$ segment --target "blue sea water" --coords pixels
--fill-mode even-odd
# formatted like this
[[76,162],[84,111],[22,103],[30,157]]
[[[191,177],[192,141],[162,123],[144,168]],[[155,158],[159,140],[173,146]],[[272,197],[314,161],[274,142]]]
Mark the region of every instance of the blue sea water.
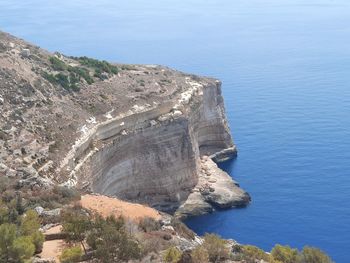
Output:
[[223,211],[188,220],[187,224],[199,233],[215,232],[226,238],[232,238],[242,243],[250,243],[269,250],[277,243],[286,244],[300,248],[307,244],[317,246],[328,252],[337,263],[348,263],[350,254],[350,11],[350,2],[346,0],[190,0],[183,1],[167,0],[139,0],[129,1],[107,0],[91,1],[73,0],[0,0],[0,29],[21,37],[47,49],[77,56],[84,55],[118,62],[135,63],[163,64],[188,72],[216,77],[222,80],[227,113],[232,132],[239,151],[238,159],[222,165],[252,196],[252,203],[247,208]]

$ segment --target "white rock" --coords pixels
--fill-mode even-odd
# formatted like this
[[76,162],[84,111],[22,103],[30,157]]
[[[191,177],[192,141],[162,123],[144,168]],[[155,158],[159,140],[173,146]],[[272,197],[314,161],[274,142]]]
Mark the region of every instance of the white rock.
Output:
[[96,118],[95,117],[91,117],[87,120],[86,121],[91,124],[96,124],[97,122],[96,123]]
[[175,110],[173,113],[173,117],[175,117],[175,118],[183,115],[183,113],[179,110]]
[[44,209],[43,207],[39,206],[37,207],[34,208],[34,210],[38,213],[36,214],[41,215],[43,213]]
[[173,226],[164,225],[163,227],[162,225],[162,229],[165,230],[175,231],[173,227]]
[[20,54],[24,57],[29,57],[31,54],[30,50],[28,49],[23,49]]

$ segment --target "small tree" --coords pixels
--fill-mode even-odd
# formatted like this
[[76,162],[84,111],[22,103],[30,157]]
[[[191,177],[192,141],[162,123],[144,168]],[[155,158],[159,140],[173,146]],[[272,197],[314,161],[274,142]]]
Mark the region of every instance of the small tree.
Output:
[[180,250],[175,247],[169,247],[165,252],[163,258],[165,262],[170,263],[177,263],[181,258],[182,254]]
[[15,239],[11,248],[11,257],[13,260],[13,262],[20,262],[18,263],[24,262],[32,257],[35,251],[35,247],[31,240],[31,238],[27,236],[22,236],[16,239]]
[[9,211],[8,207],[1,202],[1,199],[0,201],[0,225],[5,223],[9,223]]
[[31,240],[30,236],[25,236],[17,237],[17,229],[16,225],[12,224],[5,223],[5,224],[0,225],[0,263],[21,263],[28,259],[33,255],[35,251],[35,247]]
[[294,249],[289,246],[283,246],[278,244],[272,249],[271,253],[271,257],[272,256],[274,260],[276,260],[280,261],[284,263],[296,263],[300,261],[299,254],[297,249]]
[[305,246],[302,251],[301,254],[301,262],[304,263],[333,263],[333,262],[329,256],[321,250],[317,248],[306,246]]
[[87,237],[87,242],[89,246],[95,250],[96,257],[100,259],[103,263],[116,262],[126,262],[131,259],[139,259],[141,256],[141,248],[137,242],[130,236],[126,232],[124,228],[125,220],[121,217],[117,218],[113,217],[109,217],[105,219],[100,216],[96,215],[91,228]]
[[223,259],[228,259],[230,255],[230,251],[228,247],[227,246],[227,241],[224,240],[220,238],[220,236],[213,234],[206,234],[204,237],[204,241],[203,246],[207,251],[208,252],[210,261],[215,262],[217,262]]
[[81,259],[83,253],[81,248],[79,246],[75,246],[73,247],[64,249],[60,257],[60,262],[63,263],[70,263],[79,262]]
[[40,253],[41,252],[43,248],[43,244],[45,240],[44,234],[37,230],[30,236],[31,240],[35,247],[35,251],[36,253]]
[[1,225],[0,226],[0,262],[9,262],[11,255],[11,249],[16,238],[16,225],[6,223]]
[[29,236],[35,233],[40,227],[40,223],[38,215],[34,210],[28,210],[23,217],[21,221],[20,231],[22,235],[27,236]]
[[209,261],[209,255],[206,249],[201,246],[197,246],[193,251],[192,249],[191,255],[191,259],[192,263],[208,263]]
[[64,215],[62,228],[63,226],[63,231],[67,236],[67,238],[66,238],[68,242],[80,242],[84,250],[84,251],[86,255],[86,249],[84,243],[84,241],[86,237],[91,225],[89,220],[87,216],[83,214],[76,212],[68,212],[68,213]]

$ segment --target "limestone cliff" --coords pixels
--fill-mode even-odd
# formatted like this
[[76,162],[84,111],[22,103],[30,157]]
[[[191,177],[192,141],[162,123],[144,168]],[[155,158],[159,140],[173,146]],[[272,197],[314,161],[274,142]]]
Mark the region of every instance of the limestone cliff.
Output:
[[1,115],[0,140],[0,174],[20,179],[21,183],[30,184],[34,187],[58,183],[94,192],[117,196],[124,199],[147,203],[161,210],[173,211],[180,207],[178,213],[188,215],[212,211],[213,207],[224,208],[245,205],[250,201],[249,195],[238,187],[227,174],[220,170],[209,160],[222,161],[231,158],[236,152],[226,120],[220,82],[213,79],[189,75],[160,66],[111,64],[86,58],[67,57],[57,53],[53,54],[4,33],[0,33],[0,111]]

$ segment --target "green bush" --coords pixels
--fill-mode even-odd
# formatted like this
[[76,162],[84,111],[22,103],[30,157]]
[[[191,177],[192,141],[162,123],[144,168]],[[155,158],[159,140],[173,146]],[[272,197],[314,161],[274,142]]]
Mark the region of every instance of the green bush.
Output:
[[0,262],[13,263],[21,263],[28,259],[33,255],[35,251],[35,247],[31,240],[30,236],[18,236],[17,226],[13,224],[7,223],[0,225]]
[[62,232],[66,234],[66,240],[69,242],[80,242],[84,249],[84,252],[86,252],[85,247],[83,242],[87,236],[88,231],[90,230],[91,224],[91,223],[87,215],[84,214],[79,211],[66,211],[66,212],[63,216]]
[[191,255],[191,262],[194,263],[208,263],[209,261],[209,255],[206,249],[202,246],[199,246],[192,250]]
[[59,85],[63,87],[64,89],[69,90],[75,91],[79,91],[81,89],[77,86],[78,80],[77,82],[77,77],[71,74],[69,76],[61,72],[55,75],[48,73],[44,71],[43,73],[42,71],[42,76],[51,83],[55,85]]
[[83,65],[93,68],[99,72],[101,73],[104,72],[108,73],[117,74],[118,72],[118,67],[111,64],[106,61],[101,61],[83,56],[85,57],[74,58],[76,59]]
[[80,261],[83,254],[82,249],[79,247],[81,246],[75,246],[73,247],[64,249],[60,257],[60,262],[63,263],[71,263],[78,262]]
[[57,73],[59,74],[55,75],[56,82],[64,88],[64,89],[69,90],[70,88],[70,82],[67,75],[66,75],[62,73]]
[[71,81],[75,83],[79,82],[77,80],[81,81],[80,80],[80,78],[83,78],[89,85],[93,83],[94,83],[94,81],[90,75],[89,70],[85,68],[79,67],[73,67],[69,66],[68,69],[68,70],[73,77],[71,77]]
[[297,249],[294,249],[289,246],[283,246],[278,244],[272,249],[271,254],[272,258],[275,260],[282,261],[280,262],[287,263],[296,263],[300,261],[299,254]]
[[255,246],[250,245],[246,245],[242,247],[243,258],[249,263],[251,262],[253,263],[257,261],[255,260],[260,260],[269,261],[270,258],[268,254],[267,254],[261,249]]
[[44,234],[37,230],[30,236],[31,240],[35,247],[35,251],[36,253],[40,253],[41,252],[43,248],[43,244],[45,240]]
[[14,261],[15,262],[23,262],[28,259],[33,255],[35,251],[35,247],[31,240],[31,238],[27,236],[21,236],[14,240],[13,244],[11,248],[11,257]]
[[180,261],[182,254],[180,250],[175,247],[169,247],[165,252],[163,258],[164,261],[168,263],[176,263]]
[[29,236],[36,232],[40,227],[40,223],[38,215],[34,210],[28,210],[22,218],[21,223],[20,230],[22,235]]
[[11,255],[11,249],[16,238],[16,234],[17,228],[16,230],[16,225],[12,224],[5,223],[5,224],[0,225],[0,262],[7,262],[9,259]]
[[67,69],[67,67],[65,63],[66,62],[64,62],[56,57],[50,57],[49,60],[53,69],[57,71],[63,71]]
[[329,256],[321,250],[317,248],[306,246],[305,246],[302,251],[301,254],[301,262],[304,263],[331,263],[333,262]]
[[89,246],[95,250],[95,254],[97,258],[101,260],[101,262],[106,263],[113,262],[117,259],[122,262],[126,261],[133,259],[139,259],[141,256],[142,249],[136,240],[131,236],[126,233],[125,228],[125,222],[122,217],[116,218],[112,216],[108,217],[105,219],[97,214],[91,224],[89,233],[87,237],[87,242]]
[[216,262],[220,260],[228,259],[230,256],[230,251],[228,247],[227,246],[227,241],[222,239],[218,235],[214,234],[206,234],[204,237],[204,241],[203,246],[207,251],[208,252],[210,261]]

